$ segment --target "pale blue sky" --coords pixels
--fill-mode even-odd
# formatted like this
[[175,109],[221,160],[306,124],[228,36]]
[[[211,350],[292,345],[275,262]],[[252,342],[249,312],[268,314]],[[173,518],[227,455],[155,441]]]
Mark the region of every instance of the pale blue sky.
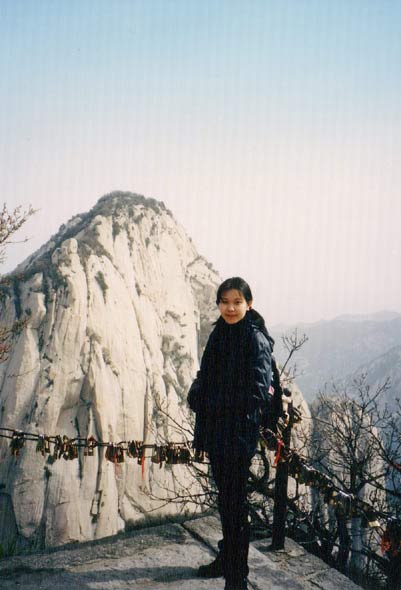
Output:
[[373,312],[382,309],[401,311],[401,159],[401,2],[385,0],[172,1],[138,0],[0,0],[0,186],[4,201],[10,206],[30,204],[41,209],[20,236],[31,235],[29,243],[11,247],[3,271],[8,271],[40,245],[72,215],[90,209],[101,195],[116,189],[129,190],[163,200],[192,237],[201,254],[205,255],[225,277],[238,273],[248,279],[255,293],[255,302],[271,323],[326,318],[342,313]]

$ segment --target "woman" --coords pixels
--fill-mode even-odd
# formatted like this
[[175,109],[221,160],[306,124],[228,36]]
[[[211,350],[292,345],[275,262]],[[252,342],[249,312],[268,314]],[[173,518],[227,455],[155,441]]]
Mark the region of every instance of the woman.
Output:
[[247,495],[247,482],[250,463],[257,446],[261,414],[265,411],[270,399],[269,389],[271,381],[271,356],[274,342],[268,333],[263,319],[252,307],[252,294],[249,286],[241,277],[233,277],[223,282],[217,290],[217,304],[221,314],[209,338],[202,358],[200,370],[189,392],[188,401],[191,408],[196,414],[194,449],[208,453],[213,476],[218,490],[218,504],[224,538],[219,544],[220,551],[215,561],[198,569],[201,577],[216,577],[224,574],[226,581],[225,590],[247,590],[249,534]]

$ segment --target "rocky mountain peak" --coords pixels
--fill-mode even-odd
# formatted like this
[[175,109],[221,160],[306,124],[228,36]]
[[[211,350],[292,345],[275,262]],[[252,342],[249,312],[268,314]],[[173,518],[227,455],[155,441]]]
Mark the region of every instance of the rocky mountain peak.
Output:
[[[216,288],[220,280],[215,270],[196,250],[188,236],[161,202],[131,193],[114,192],[101,198],[91,211],[73,218],[47,243],[10,274],[8,285],[2,289],[0,322],[9,325],[21,316],[29,319],[26,328],[16,335],[9,359],[0,366],[0,427],[50,435],[65,434],[68,438],[93,436],[102,441],[142,440],[150,443],[183,439],[189,422],[186,394],[197,368],[200,351],[211,328]],[[168,466],[162,469],[148,459],[144,474],[134,460],[115,465],[105,459],[104,448],[97,449],[93,457],[80,456],[76,461],[47,461],[28,443],[17,457],[11,456],[4,440],[0,444],[0,514],[6,510],[13,525],[1,526],[3,546],[11,542],[33,545],[51,545],[97,538],[118,532],[128,524],[146,520],[149,509],[159,516],[176,512],[180,507],[163,502],[169,492],[188,484],[186,466]]]

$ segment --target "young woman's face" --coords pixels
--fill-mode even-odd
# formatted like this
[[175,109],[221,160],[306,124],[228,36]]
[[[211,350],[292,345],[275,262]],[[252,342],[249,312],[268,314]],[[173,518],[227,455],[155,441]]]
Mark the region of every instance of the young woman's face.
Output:
[[231,290],[223,292],[218,307],[223,318],[228,324],[235,324],[244,318],[247,311],[251,306],[251,302],[247,302],[241,292],[232,288]]

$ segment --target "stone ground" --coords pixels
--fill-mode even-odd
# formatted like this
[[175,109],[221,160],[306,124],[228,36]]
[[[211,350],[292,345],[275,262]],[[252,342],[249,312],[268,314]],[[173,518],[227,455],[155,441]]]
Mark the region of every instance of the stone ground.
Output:
[[[197,567],[214,559],[220,532],[219,520],[214,516],[208,516],[178,524],[167,524],[129,532],[123,535],[95,542],[58,548],[46,552],[0,559],[0,586],[2,590],[126,590],[130,589],[147,590],[223,590],[224,579],[203,580],[196,576]],[[250,573],[249,588],[256,590],[358,590],[358,586],[314,556],[307,553],[294,541],[287,539],[285,551],[268,552],[269,540],[264,539],[251,544],[249,556]]]

